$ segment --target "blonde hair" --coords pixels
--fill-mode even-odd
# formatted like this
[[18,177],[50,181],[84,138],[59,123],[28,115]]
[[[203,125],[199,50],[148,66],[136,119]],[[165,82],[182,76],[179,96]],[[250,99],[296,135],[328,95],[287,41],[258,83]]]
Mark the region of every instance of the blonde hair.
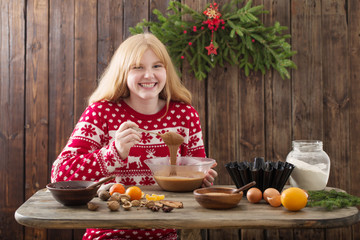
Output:
[[126,39],[118,48],[114,54],[108,66],[100,79],[99,85],[89,98],[89,105],[95,102],[106,100],[116,102],[124,98],[129,97],[130,93],[127,84],[127,77],[131,66],[139,63],[144,53],[147,49],[151,49],[154,52],[164,65],[166,70],[166,83],[164,89],[159,93],[159,98],[166,100],[167,109],[171,100],[184,102],[190,105],[192,97],[191,94],[182,83],[178,75],[164,44],[152,34],[148,33],[143,33],[132,36]]

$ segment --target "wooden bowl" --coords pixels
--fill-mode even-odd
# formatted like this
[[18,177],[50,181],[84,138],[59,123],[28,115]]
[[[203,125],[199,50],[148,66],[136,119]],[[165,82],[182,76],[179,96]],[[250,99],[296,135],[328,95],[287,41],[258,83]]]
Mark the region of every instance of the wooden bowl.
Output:
[[95,197],[97,193],[97,191],[100,186],[94,188],[88,189],[85,188],[94,183],[93,181],[63,181],[61,182],[56,182],[47,184],[46,186],[49,190],[55,199],[55,200],[64,205],[70,206],[81,205],[85,205]]
[[193,193],[197,202],[198,202],[202,207],[212,209],[227,209],[236,207],[242,198],[244,192],[236,193],[233,192],[238,189],[234,188],[228,188],[212,187],[210,188],[202,188],[194,190]]

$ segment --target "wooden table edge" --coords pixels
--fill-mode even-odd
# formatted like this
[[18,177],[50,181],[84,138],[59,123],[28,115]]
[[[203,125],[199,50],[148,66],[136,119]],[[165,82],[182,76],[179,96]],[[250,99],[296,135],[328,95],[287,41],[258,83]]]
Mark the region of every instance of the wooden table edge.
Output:
[[[264,219],[261,223],[257,220],[257,224],[253,224],[254,220],[233,221],[231,220],[213,221],[211,222],[207,220],[192,222],[194,221],[185,222],[182,220],[172,220],[172,222],[165,220],[150,220],[142,221],[141,229],[151,229],[155,228],[159,229],[164,228],[189,229],[222,229],[224,228],[229,229],[233,228],[238,229],[281,229],[304,228],[308,228],[312,229],[319,228],[334,228],[352,226],[360,221],[360,214],[358,210],[357,214],[356,214],[343,218],[327,219],[326,221],[308,220],[294,220],[294,222],[290,222],[286,220],[282,220],[272,221]],[[25,217],[16,211],[15,216],[16,221],[20,224],[29,227],[51,229],[73,229],[96,228],[127,229],[137,229],[137,220],[128,220],[125,227],[120,224],[118,220],[107,221],[104,225],[95,220],[92,222],[86,219],[86,223],[81,221],[74,223],[73,221],[64,219],[60,220],[44,219]],[[145,225],[144,222],[148,222]]]
[[[73,229],[96,228],[127,229],[133,229],[142,228],[146,229],[161,228],[192,229],[218,229],[222,228],[261,229],[280,229],[303,228],[333,228],[350,226],[360,222],[360,213],[358,208],[354,207],[347,208],[352,211],[351,215],[341,218],[329,218],[325,220],[302,219],[294,220],[290,222],[287,220],[280,220],[272,221],[268,219],[256,220],[241,220],[233,221],[233,219],[217,221],[207,219],[192,221],[176,220],[172,219],[170,223],[167,219],[158,220],[154,219],[142,220],[141,228],[137,226],[138,221],[127,219],[125,227],[120,224],[125,220],[107,220],[106,222],[100,223],[96,220],[79,220],[75,222],[70,219],[57,219],[55,220],[51,218],[25,216],[20,213],[21,207],[26,204],[27,200],[15,211],[14,216],[18,223],[27,227],[53,229]],[[36,194],[42,191],[47,189],[41,189]],[[215,212],[219,210],[211,210]],[[257,224],[253,223],[257,220]]]

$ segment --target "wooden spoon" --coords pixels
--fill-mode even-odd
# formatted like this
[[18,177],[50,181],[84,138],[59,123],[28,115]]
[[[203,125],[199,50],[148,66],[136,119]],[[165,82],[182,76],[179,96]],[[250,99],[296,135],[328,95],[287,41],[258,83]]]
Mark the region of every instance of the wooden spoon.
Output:
[[139,131],[139,132],[143,132],[152,134],[162,137],[162,134],[161,134],[154,132],[145,130],[137,127],[133,127],[133,129]]
[[251,182],[239,188],[232,193],[238,193],[242,191],[246,190],[255,185],[256,185],[256,182],[254,181]]
[[102,184],[115,178],[115,176],[110,176],[108,177],[107,177],[101,180],[100,181],[88,186],[88,187],[85,188],[87,189],[95,188],[95,187]]

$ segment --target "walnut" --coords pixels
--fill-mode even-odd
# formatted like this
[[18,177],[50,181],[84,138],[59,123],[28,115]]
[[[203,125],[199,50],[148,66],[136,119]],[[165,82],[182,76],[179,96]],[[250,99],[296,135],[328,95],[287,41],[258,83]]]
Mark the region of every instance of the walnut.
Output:
[[88,210],[92,211],[96,211],[99,207],[100,206],[92,202],[90,202],[86,204],[88,205],[87,206]]
[[131,197],[127,194],[121,194],[120,198],[120,202],[123,203],[124,203],[131,200]]
[[117,192],[114,192],[108,200],[111,201],[116,201],[120,202],[121,196],[121,194]]
[[146,202],[145,206],[148,208],[150,208],[154,206],[155,206],[155,202],[151,200],[151,201]]
[[104,190],[103,190],[99,192],[98,195],[101,200],[106,201],[110,198],[110,193],[108,191]]
[[132,206],[131,202],[127,201],[128,202],[126,202],[121,206],[126,210],[130,210]]
[[138,200],[135,200],[131,201],[132,206],[137,207],[141,206],[140,205],[140,201]]
[[107,201],[108,208],[112,211],[117,211],[119,209],[120,205],[118,201],[109,201],[108,203]]

